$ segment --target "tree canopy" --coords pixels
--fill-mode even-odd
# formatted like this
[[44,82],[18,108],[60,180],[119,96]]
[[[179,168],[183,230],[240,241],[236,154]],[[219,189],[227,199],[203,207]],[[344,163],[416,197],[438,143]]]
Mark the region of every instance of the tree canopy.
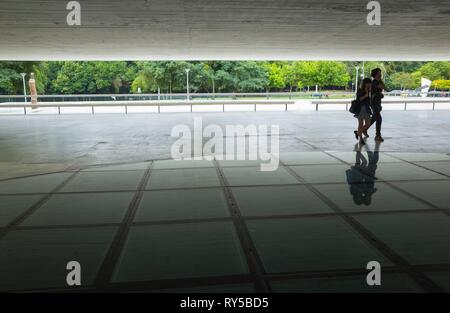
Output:
[[331,89],[350,90],[355,81],[356,67],[359,66],[359,81],[362,73],[368,78],[371,69],[378,67],[382,69],[387,86],[392,89],[412,89],[420,87],[420,79],[424,77],[433,81],[432,88],[446,90],[446,80],[450,80],[450,62],[445,61],[431,62],[373,62],[301,61],[136,61],[93,62],[83,61],[21,62],[1,61],[0,66],[0,94],[19,94],[23,92],[21,72],[27,73],[27,80],[31,71],[36,74],[37,87],[39,94],[91,94],[148,92],[181,93],[186,91],[186,69],[189,69],[189,77],[190,93],[286,91],[303,90],[317,85],[319,89]]

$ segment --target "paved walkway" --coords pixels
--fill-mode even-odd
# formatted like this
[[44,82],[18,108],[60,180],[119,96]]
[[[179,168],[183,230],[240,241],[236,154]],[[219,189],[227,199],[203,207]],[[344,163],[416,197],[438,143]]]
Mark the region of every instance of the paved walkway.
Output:
[[[66,288],[66,263],[74,259],[82,265],[82,289],[133,291],[207,291],[211,292],[254,291],[294,292],[311,291],[421,292],[450,290],[450,193],[449,116],[439,112],[385,112],[385,142],[376,149],[371,139],[367,149],[356,149],[352,132],[355,120],[345,112],[277,113],[253,113],[198,114],[7,117],[0,123],[2,175],[0,189],[0,290],[60,290]],[[280,167],[275,172],[261,172],[254,161],[190,161],[154,160],[168,157],[171,143],[170,131],[173,125],[180,123],[191,124],[193,116],[203,116],[206,123],[279,124],[282,129]],[[366,283],[366,266],[369,261],[378,261],[382,267],[382,287],[369,287]],[[415,125],[417,132],[409,131],[408,125]]]
[[[193,126],[193,117],[203,117],[203,125],[216,124],[222,127],[235,124],[250,125],[280,125],[280,152],[295,152],[320,150],[333,151],[353,151],[356,142],[353,133],[356,121],[349,113],[340,111],[323,111],[321,112],[255,112],[197,113],[177,113],[130,115],[117,114],[54,116],[2,116],[0,126],[0,139],[1,149],[0,160],[1,178],[59,170],[72,166],[128,162],[170,158],[170,148],[176,139],[170,136],[173,126],[183,124]],[[450,153],[450,111],[384,111],[383,134],[387,140],[378,148],[382,151],[411,152],[430,152]],[[374,128],[369,133],[373,136],[368,139],[369,145],[374,150]]]

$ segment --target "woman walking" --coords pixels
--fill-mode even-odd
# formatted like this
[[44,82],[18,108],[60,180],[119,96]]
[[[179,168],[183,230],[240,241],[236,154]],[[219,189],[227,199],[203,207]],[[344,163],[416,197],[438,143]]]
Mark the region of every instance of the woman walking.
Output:
[[358,119],[358,130],[354,132],[356,137],[361,145],[365,145],[365,142],[363,138],[363,135],[371,125],[371,116],[372,114],[370,105],[371,103],[371,86],[372,82],[370,78],[365,78],[362,82],[360,87],[357,92],[357,105],[354,116]]

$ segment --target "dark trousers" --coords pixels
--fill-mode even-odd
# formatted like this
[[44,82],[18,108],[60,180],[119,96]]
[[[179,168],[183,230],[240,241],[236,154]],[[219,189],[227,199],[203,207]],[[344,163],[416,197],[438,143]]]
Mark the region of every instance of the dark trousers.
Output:
[[372,124],[376,123],[376,134],[377,136],[381,136],[381,131],[382,119],[381,112],[377,111],[374,111],[372,117],[371,121],[371,125],[374,125]]

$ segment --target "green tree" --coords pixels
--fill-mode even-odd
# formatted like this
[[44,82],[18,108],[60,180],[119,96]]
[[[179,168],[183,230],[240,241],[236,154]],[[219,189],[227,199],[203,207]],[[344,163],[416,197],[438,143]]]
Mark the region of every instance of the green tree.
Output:
[[420,74],[417,76],[421,76],[423,77],[433,81],[434,80],[441,79],[443,78],[439,68],[436,67],[435,64],[431,63],[428,63],[423,66],[417,71]]
[[93,67],[88,68],[93,70],[93,78],[95,82],[96,92],[99,93],[118,93],[125,88],[128,87],[130,82],[128,80],[127,73],[129,75],[127,62],[93,62]]
[[221,92],[249,92],[262,91],[268,86],[269,82],[268,73],[261,62],[249,61],[223,61],[216,64],[215,79],[217,89]]
[[233,62],[229,61],[222,61],[215,72],[215,80],[217,88],[219,92],[230,92],[235,91],[236,78],[233,76],[232,72]]
[[296,87],[300,88],[304,86],[314,86],[320,83],[317,76],[318,72],[318,62],[314,61],[297,61],[292,64],[293,68],[293,72],[292,72],[294,79],[296,82]]
[[57,93],[64,94],[75,94],[92,93],[96,93],[97,89],[96,87],[96,83],[93,77],[94,70],[94,66],[92,62],[81,62],[65,61],[60,64],[61,66],[56,78],[53,82],[53,88]]
[[214,95],[215,91],[215,81],[216,77],[215,68],[215,62],[207,62],[203,64],[204,69],[203,69],[211,83],[211,90]]
[[346,67],[343,62],[327,61],[318,61],[317,64],[317,73],[313,74],[318,85],[324,87],[322,86],[344,87],[349,84],[350,78]]
[[234,63],[232,69],[232,74],[234,77],[235,84],[234,89],[238,92],[252,92],[261,91],[265,89],[269,82],[268,75],[263,66],[257,62],[251,61],[238,61]]
[[[46,85],[48,80],[45,71],[45,62],[33,62],[29,61],[23,62],[2,61],[0,64],[0,93],[5,94],[14,94],[23,93],[23,84],[22,77],[20,73],[27,73],[26,79],[28,81],[31,72],[35,73],[37,85],[36,86],[39,93],[44,93]],[[28,89],[28,82],[25,87]]]
[[276,90],[283,89],[286,85],[285,76],[283,72],[283,65],[278,62],[264,62],[263,65],[267,72],[268,78],[268,88],[274,90],[272,89]]
[[0,94],[12,94],[16,93],[19,89],[18,87],[18,83],[21,79],[21,75],[14,69],[6,65],[8,64],[5,64],[10,62],[1,62],[0,65]]
[[[267,90],[281,90],[287,87],[291,90],[316,85],[327,88],[344,87],[355,81],[355,66],[364,67],[365,77],[369,76],[372,69],[378,67],[382,69],[387,86],[391,88],[413,88],[420,85],[420,80],[423,76],[433,81],[450,80],[450,62],[445,61],[429,62],[376,62],[372,61],[362,62],[302,61],[269,61],[265,62],[245,61],[208,61],[118,62],[73,62],[69,61],[47,62],[15,62],[1,61],[0,66],[0,94],[21,94],[23,90],[21,72],[27,73],[27,81],[31,72],[36,74],[37,87],[39,94],[121,93],[136,92],[140,87],[143,92],[155,92],[159,90],[164,93],[186,92],[186,69],[190,68],[190,92],[253,92]],[[437,87],[443,84],[438,82]]]
[[417,70],[423,65],[425,64],[425,62],[409,61],[386,61],[388,62],[384,62],[385,70],[386,68],[386,73],[389,75],[399,72],[411,73]]
[[417,85],[415,81],[415,79],[411,73],[399,72],[397,72],[390,75],[389,87],[392,88],[399,88],[402,90],[407,89],[411,89],[417,87]]
[[296,61],[287,64],[283,66],[283,72],[284,78],[291,92],[295,88],[301,88],[304,86],[308,86],[315,85],[316,81],[315,79],[315,75],[317,72],[317,62],[312,62]]
[[281,68],[281,75],[282,75],[286,85],[289,87],[289,91],[292,92],[293,88],[297,85],[298,82],[295,76],[294,75],[294,69],[292,63],[285,63]]
[[138,75],[133,83],[133,88],[135,92],[139,86],[143,92],[155,92],[159,90],[170,93],[175,92],[180,92],[185,91],[186,85],[186,76],[185,69],[192,68],[188,62],[180,61],[166,61],[162,62],[137,62]]

